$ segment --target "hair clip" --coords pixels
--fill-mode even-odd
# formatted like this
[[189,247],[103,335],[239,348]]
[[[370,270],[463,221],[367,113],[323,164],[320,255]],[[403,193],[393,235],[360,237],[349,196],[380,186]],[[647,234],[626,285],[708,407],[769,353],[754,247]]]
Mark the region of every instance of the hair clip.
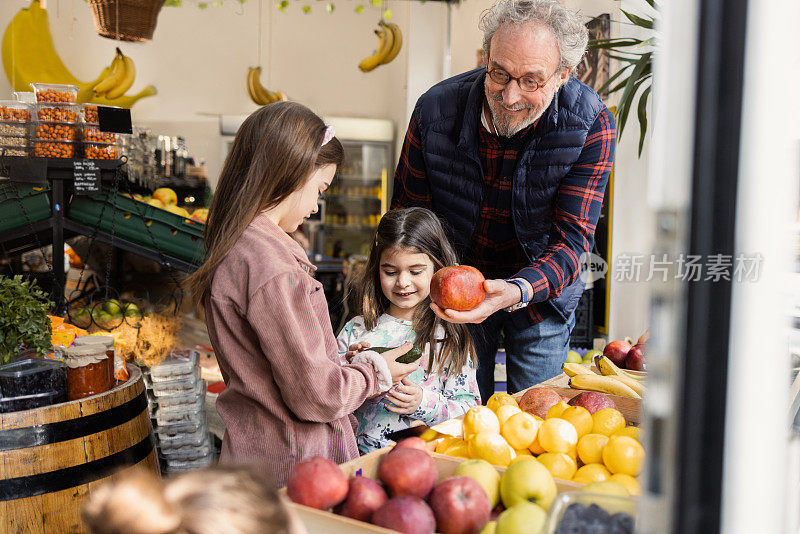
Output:
[[321,146],[325,146],[335,135],[335,128],[332,126],[328,125],[326,128]]

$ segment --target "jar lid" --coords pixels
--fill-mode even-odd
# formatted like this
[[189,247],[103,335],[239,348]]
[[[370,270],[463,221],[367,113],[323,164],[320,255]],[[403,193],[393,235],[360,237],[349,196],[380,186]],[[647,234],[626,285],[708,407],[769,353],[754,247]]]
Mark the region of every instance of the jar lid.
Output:
[[100,362],[108,357],[105,351],[105,345],[97,343],[81,346],[73,346],[66,349],[64,355],[64,362],[68,367],[73,368],[81,367]]
[[113,349],[114,343],[114,338],[111,336],[85,335],[77,336],[74,341],[74,346],[87,346],[97,344],[104,344],[108,349]]

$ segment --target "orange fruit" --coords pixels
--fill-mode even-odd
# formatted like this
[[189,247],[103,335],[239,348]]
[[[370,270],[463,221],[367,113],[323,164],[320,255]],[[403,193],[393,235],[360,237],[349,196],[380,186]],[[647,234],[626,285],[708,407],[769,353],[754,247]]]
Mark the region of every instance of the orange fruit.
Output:
[[539,438],[537,433],[537,436],[528,448],[528,449],[534,456],[547,452],[542,447],[539,442]]
[[623,415],[617,410],[613,408],[606,408],[596,412],[592,415],[593,425],[591,432],[610,436],[615,432],[624,428],[625,426],[625,420]]
[[502,405],[497,409],[496,414],[500,423],[501,427],[510,417],[522,411],[516,406],[510,405]]
[[500,466],[508,466],[515,455],[514,451],[503,438],[500,434],[487,431],[482,431],[472,437],[467,443],[467,449],[470,457],[483,459],[492,464]]
[[514,406],[518,407],[518,403],[511,395],[506,392],[497,392],[492,395],[488,400],[485,406],[496,413],[501,406],[507,405]]
[[602,451],[608,442],[610,437],[601,434],[590,433],[580,437],[577,446],[577,455],[584,464],[602,463]]
[[572,479],[575,482],[586,484],[608,480],[611,474],[603,464],[595,463],[590,464],[578,468]]
[[463,421],[464,439],[469,440],[472,436],[484,431],[499,434],[500,430],[500,423],[495,413],[485,406],[475,406],[466,413]]
[[577,431],[579,438],[591,432],[593,427],[593,419],[591,413],[586,409],[580,406],[568,406],[559,417],[573,424]]
[[635,476],[639,474],[643,466],[645,454],[644,450],[639,442],[632,438],[627,436],[621,436],[609,440],[611,441],[604,447],[602,452],[603,462],[611,473],[620,473]]
[[548,453],[538,455],[537,460],[545,466],[549,470],[553,477],[567,480],[571,480],[577,469],[577,465],[574,459],[568,455],[563,453]]
[[511,416],[502,426],[501,434],[509,445],[515,449],[524,449],[530,446],[536,437],[541,424],[531,415],[526,412],[521,412]]
[[567,421],[559,418],[551,418],[545,420],[539,429],[537,438],[542,448],[547,452],[559,452],[566,453],[577,444],[578,438],[577,431],[573,425]]
[[631,426],[627,426],[614,432],[610,437],[627,436],[640,441],[641,430],[639,427]]
[[630,495],[636,496],[641,494],[641,487],[637,479],[629,475],[624,474],[620,473],[616,473],[611,475],[608,480],[614,482],[616,482],[626,487]]
[[562,400],[554,405],[547,411],[545,419],[556,418],[560,417],[561,415],[569,406],[566,402]]

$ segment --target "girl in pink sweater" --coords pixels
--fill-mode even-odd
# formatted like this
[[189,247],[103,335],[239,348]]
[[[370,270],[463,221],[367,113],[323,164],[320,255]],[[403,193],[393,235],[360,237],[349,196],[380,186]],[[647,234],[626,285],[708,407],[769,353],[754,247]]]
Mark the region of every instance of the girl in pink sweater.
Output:
[[262,107],[245,120],[235,137],[215,191],[205,232],[206,261],[188,280],[193,297],[204,305],[208,330],[226,385],[217,402],[217,409],[226,425],[220,463],[258,460],[270,467],[278,486],[284,485],[293,464],[316,454],[340,463],[358,457],[352,412],[370,397],[386,391],[416,369],[418,364],[400,364],[394,360],[411,349],[411,342],[382,354],[371,351],[362,352],[349,364],[341,365],[322,287],[310,274],[314,269],[302,248],[288,235],[317,210],[318,197],[329,187],[343,156],[343,146],[319,117],[299,103],[281,102]]

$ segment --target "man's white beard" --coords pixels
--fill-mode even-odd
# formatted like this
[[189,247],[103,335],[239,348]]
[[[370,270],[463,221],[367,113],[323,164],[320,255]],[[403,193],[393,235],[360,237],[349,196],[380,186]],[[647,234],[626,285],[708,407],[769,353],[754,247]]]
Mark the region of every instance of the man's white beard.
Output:
[[504,111],[501,93],[491,93],[486,91],[487,100],[489,105],[492,121],[497,135],[509,138],[532,124],[539,119],[550,104],[555,94],[551,94],[550,99],[545,103],[541,109],[535,110],[532,105],[525,103],[520,103],[510,109],[515,110],[528,109],[528,116],[518,124],[513,126],[508,122],[502,120]]

